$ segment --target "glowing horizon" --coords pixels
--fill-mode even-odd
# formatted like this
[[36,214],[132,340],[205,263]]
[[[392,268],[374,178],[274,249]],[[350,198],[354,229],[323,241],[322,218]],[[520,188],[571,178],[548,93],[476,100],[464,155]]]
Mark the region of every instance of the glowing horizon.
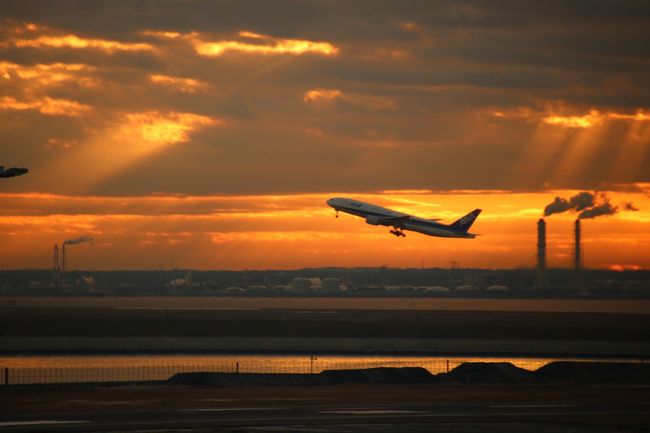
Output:
[[[95,246],[84,250],[83,256],[75,259],[78,268],[103,270],[114,269],[158,269],[170,260],[182,268],[205,269],[287,269],[334,266],[352,267],[388,265],[398,267],[448,267],[450,257],[467,267],[484,268],[534,267],[537,220],[542,216],[543,208],[556,194],[569,195],[576,191],[557,191],[541,193],[445,194],[407,192],[388,195],[380,193],[351,193],[239,196],[169,196],[115,197],[65,196],[46,194],[2,194],[3,201],[13,207],[26,209],[19,215],[4,211],[0,215],[1,241],[6,247],[0,255],[0,261],[18,268],[48,268],[50,247],[65,237],[86,235],[95,238]],[[347,195],[420,216],[442,218],[444,223],[450,223],[474,207],[483,207],[484,211],[472,229],[483,235],[473,240],[435,238],[409,232],[406,239],[396,239],[388,233],[388,228],[367,225],[362,219],[342,214],[335,220],[333,210],[324,203],[327,198]],[[650,212],[642,211],[621,211],[615,215],[582,222],[586,267],[617,270],[628,269],[650,269],[650,257],[635,255],[628,246],[650,247],[650,234],[638,235],[636,231],[650,224]],[[574,212],[547,217],[549,267],[570,268]],[[615,193],[611,197],[616,201],[632,200],[647,210],[650,199],[639,193]],[[390,261],[386,260],[386,251],[392,251]],[[29,245],[23,245],[21,239],[29,239]]]

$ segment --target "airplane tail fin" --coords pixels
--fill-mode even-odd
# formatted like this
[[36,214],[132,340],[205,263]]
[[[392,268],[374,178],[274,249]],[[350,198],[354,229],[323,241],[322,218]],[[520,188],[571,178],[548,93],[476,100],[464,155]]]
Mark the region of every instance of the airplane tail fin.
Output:
[[450,225],[449,227],[454,230],[465,232],[467,232],[474,222],[475,220],[481,212],[481,209],[476,209],[461,218]]

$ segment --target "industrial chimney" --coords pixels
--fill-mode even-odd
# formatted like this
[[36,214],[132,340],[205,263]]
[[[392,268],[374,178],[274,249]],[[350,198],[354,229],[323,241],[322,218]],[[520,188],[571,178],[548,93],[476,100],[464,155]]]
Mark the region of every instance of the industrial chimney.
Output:
[[66,243],[64,242],[62,246],[61,262],[60,271],[61,276],[63,276],[65,274],[66,262]]
[[58,244],[55,244],[53,248],[53,265],[52,269],[53,275],[53,281],[58,284],[59,276],[59,249]]
[[581,248],[581,226],[580,219],[575,220],[575,227],[574,232],[575,236],[574,255],[574,270],[577,272],[581,270],[582,266],[582,262],[581,257],[582,253]]
[[545,278],[546,264],[546,224],[544,219],[539,219],[537,226],[537,288],[541,289],[545,288],[546,284]]
[[543,272],[546,268],[546,224],[544,219],[539,219],[537,226],[537,236],[538,234],[537,243],[537,267],[538,271]]

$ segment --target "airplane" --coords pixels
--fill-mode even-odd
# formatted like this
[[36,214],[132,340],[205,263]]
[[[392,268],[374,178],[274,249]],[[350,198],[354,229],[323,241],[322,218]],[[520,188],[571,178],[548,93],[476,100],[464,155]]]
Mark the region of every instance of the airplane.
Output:
[[475,238],[478,234],[468,233],[469,229],[482,210],[476,209],[449,225],[438,223],[439,219],[426,219],[395,211],[389,209],[347,198],[337,198],[329,198],[326,203],[336,210],[337,219],[339,211],[360,217],[365,218],[367,224],[374,225],[381,225],[391,227],[390,233],[398,237],[405,237],[404,230],[415,231],[429,236],[463,238]]
[[29,171],[27,168],[19,168],[13,167],[5,170],[4,166],[0,166],[0,178],[6,178],[18,176],[25,174]]

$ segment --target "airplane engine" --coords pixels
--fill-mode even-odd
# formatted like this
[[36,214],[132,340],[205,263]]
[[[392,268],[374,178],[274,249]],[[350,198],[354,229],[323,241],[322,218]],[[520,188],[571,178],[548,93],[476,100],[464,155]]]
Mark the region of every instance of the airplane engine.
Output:
[[372,216],[367,216],[366,219],[366,223],[372,225],[379,225],[382,223],[380,222],[381,218],[380,217]]

